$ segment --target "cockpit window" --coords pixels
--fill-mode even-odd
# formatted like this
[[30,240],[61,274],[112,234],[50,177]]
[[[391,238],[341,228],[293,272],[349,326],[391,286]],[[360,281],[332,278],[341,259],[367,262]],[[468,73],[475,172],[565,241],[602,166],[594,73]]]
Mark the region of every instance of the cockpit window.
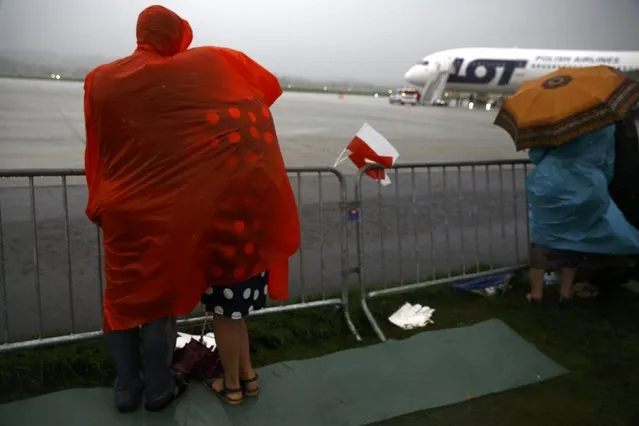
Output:
[[429,65],[429,61],[428,60],[424,60],[419,63],[422,65]]

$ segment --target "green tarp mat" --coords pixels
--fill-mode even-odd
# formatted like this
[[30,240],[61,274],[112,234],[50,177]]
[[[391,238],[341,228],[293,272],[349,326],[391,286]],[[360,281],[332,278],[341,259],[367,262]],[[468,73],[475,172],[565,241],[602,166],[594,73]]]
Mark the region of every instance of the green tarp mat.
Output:
[[160,413],[148,413],[142,408],[134,414],[118,414],[113,407],[112,391],[108,389],[72,389],[0,406],[0,426],[80,425],[85,426],[140,425],[171,426],[224,426],[228,425],[267,426],[297,425],[304,426],[358,426],[422,410],[465,401],[469,395],[477,397],[539,382],[568,372],[542,354],[501,321],[490,320],[468,327],[435,331],[426,331],[401,341],[393,341],[340,352],[314,359],[278,363],[260,369],[262,393],[257,400],[247,400],[240,406],[226,407],[198,383],[194,383],[179,402]]

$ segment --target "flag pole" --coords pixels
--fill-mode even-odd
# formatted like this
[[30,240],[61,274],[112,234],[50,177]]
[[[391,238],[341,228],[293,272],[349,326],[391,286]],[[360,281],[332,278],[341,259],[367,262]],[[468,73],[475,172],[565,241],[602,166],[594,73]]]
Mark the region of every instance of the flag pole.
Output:
[[342,150],[342,151],[335,162],[333,166],[334,167],[336,167],[343,162],[348,158],[347,151],[348,151],[346,147],[345,149]]

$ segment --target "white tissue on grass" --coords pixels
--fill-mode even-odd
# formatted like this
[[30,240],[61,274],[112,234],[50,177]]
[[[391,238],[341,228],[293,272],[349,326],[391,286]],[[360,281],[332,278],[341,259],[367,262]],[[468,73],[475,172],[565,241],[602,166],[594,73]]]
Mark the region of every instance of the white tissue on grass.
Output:
[[[178,335],[176,343],[176,348],[182,348],[189,342],[193,339],[199,340],[199,336],[192,335],[186,333],[178,332]],[[213,333],[209,332],[202,337],[203,342],[211,351],[215,350],[216,346],[216,341]]]
[[435,311],[433,308],[417,304],[413,305],[407,302],[388,318],[391,323],[403,329],[407,330],[415,328],[423,327],[429,324],[433,324],[432,316]]

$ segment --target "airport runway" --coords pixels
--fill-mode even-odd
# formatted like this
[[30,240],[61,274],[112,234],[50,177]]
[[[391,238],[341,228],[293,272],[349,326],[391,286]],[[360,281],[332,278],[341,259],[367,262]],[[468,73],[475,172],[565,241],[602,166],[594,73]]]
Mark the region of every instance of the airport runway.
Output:
[[[400,170],[390,187],[381,188],[372,180],[364,179],[362,212],[365,280],[372,285],[423,280],[432,276],[434,270],[445,271],[481,264],[512,264],[525,256],[526,245],[524,169],[507,167],[469,169]],[[42,333],[46,335],[64,333],[94,330],[100,327],[100,281],[97,231],[83,215],[87,192],[80,179],[71,179],[66,195],[68,210],[68,240],[63,191],[57,180],[46,179],[34,189],[36,227],[32,217],[29,188],[25,179],[6,179],[0,186],[0,257],[3,261],[0,281],[7,293],[5,303],[0,304],[0,342],[27,338]],[[339,100],[336,96],[286,93],[273,109],[287,166],[329,166],[362,124],[366,121],[392,141],[401,153],[400,161],[487,160],[517,158],[506,134],[492,125],[493,113],[452,109],[389,106],[387,100],[356,96]],[[82,85],[78,83],[0,79],[0,169],[83,167]],[[333,175],[313,173],[290,174],[298,198],[302,219],[303,248],[292,262],[292,293],[309,295],[339,289],[342,265],[340,248],[341,224],[347,215],[339,207],[339,182]],[[347,222],[349,256],[347,267],[356,266],[355,221]],[[354,192],[352,169],[344,166],[350,199]],[[351,274],[349,285],[356,285],[357,277]],[[0,286],[0,300],[5,299]]]
[[[402,107],[389,105],[387,99],[361,96],[346,96],[342,101],[335,95],[314,94],[287,92],[275,104],[273,111],[285,160],[288,166],[332,166],[337,156],[365,121],[385,136],[399,149],[401,161],[491,160],[517,157],[513,145],[504,131],[491,124],[494,118],[494,112],[441,108]],[[31,168],[66,168],[83,167],[84,126],[83,121],[83,83],[40,80],[16,80],[0,78],[0,169]]]

